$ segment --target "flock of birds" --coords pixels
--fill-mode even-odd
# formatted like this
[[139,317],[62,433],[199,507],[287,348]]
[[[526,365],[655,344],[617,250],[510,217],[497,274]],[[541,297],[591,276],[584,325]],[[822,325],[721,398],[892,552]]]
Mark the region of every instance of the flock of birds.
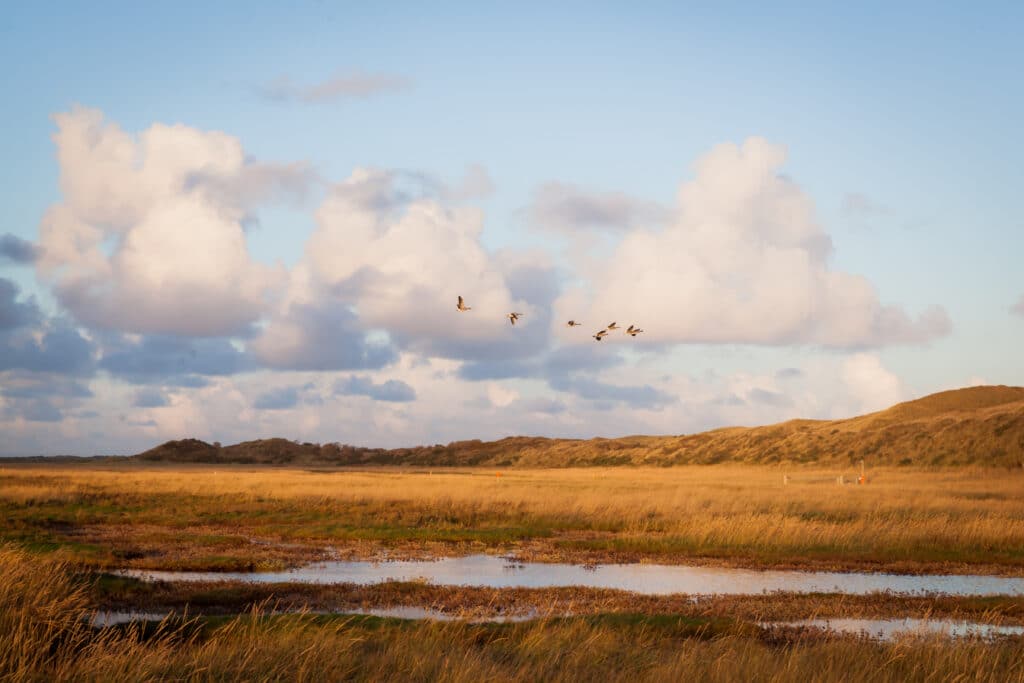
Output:
[[[612,331],[620,328],[614,320],[603,329],[591,336],[597,341],[600,341]],[[461,294],[458,298],[456,307],[458,311],[463,312],[472,310],[472,307],[467,306]],[[624,332],[634,338],[645,331],[631,324]],[[517,312],[510,312],[507,316],[513,327],[518,319],[524,314]],[[574,320],[570,320],[566,323],[568,327],[582,326],[582,323]]]

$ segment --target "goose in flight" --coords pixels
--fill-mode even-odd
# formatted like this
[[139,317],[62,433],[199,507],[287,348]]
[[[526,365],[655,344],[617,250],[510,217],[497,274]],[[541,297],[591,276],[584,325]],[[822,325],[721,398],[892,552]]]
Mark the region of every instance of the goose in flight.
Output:
[[594,335],[593,336],[597,341],[601,341],[603,337],[607,335],[609,331],[605,330],[601,330]]
[[640,333],[645,332],[641,328],[631,325],[627,328],[626,333],[633,337]]
[[612,321],[607,327],[607,330],[610,331],[617,329],[619,329],[616,323],[617,322]]
[[572,327],[579,326],[583,324],[574,320],[570,320],[567,322],[567,326]]
[[510,312],[507,317],[509,318],[511,324],[514,326],[516,322],[523,314],[515,312]]
[[472,310],[471,307],[466,306],[463,298],[460,294],[458,297],[457,310],[462,311],[467,311]]

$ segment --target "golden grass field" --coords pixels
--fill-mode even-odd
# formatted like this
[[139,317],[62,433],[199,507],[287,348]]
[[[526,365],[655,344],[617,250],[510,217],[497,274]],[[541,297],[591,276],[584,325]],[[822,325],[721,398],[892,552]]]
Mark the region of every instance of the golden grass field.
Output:
[[476,552],[510,552],[534,560],[696,562],[762,567],[808,567],[876,570],[1024,574],[1024,471],[890,468],[870,470],[868,485],[837,485],[837,475],[854,480],[853,469],[750,466],[698,466],[666,468],[407,470],[328,470],[156,465],[127,461],[116,466],[76,465],[13,465],[0,470],[0,510],[5,521],[0,539],[43,553],[63,548],[80,566],[212,569],[278,568],[321,556],[328,546],[347,557],[452,555]]
[[[684,596],[646,596],[596,589],[478,589],[407,583],[323,586],[213,582],[187,585],[154,584],[93,573],[115,567],[218,569],[275,569],[323,556],[329,547],[346,557],[421,556],[502,551],[538,560],[696,562],[752,566],[1024,574],[1024,472],[975,468],[869,468],[867,485],[838,485],[837,475],[853,481],[857,472],[848,468],[715,465],[662,468],[511,469],[315,469],[125,462],[10,463],[0,473],[0,680],[427,680],[992,681],[1024,680],[1024,637],[990,641],[908,637],[888,644],[806,630],[760,629],[758,621],[826,616],[927,616],[1009,624],[1024,624],[1024,597],[978,598],[775,594],[690,601]],[[420,622],[336,614],[347,607],[427,605],[447,613],[478,616],[535,612],[547,616],[520,623]],[[97,609],[169,609],[195,617],[172,617],[159,624],[93,628],[82,618]]]
[[21,681],[277,680],[550,681],[604,680],[709,681],[1024,681],[1024,646],[1021,638],[952,641],[942,638],[905,638],[889,644],[806,632],[773,632],[737,619],[662,615],[616,614],[542,619],[516,624],[441,623],[311,614],[274,615],[260,608],[232,617],[168,618],[158,624],[91,628],[90,584],[75,576],[70,565],[0,545],[0,680]]

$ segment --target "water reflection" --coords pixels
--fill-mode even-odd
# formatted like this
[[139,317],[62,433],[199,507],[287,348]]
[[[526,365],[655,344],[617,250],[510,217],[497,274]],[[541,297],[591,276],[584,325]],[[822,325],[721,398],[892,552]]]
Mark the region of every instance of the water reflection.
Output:
[[352,614],[415,620],[452,621],[464,621],[472,623],[496,623],[521,622],[539,618],[540,614],[534,611],[522,614],[510,615],[498,615],[476,616],[446,613],[431,608],[412,606],[396,606],[390,607],[343,609],[335,613],[342,614]]
[[965,621],[904,618],[900,619],[857,619],[837,618],[835,619],[812,619],[789,622],[774,622],[761,624],[765,626],[792,626],[817,628],[833,632],[860,635],[879,640],[892,640],[899,636],[912,635],[943,635],[949,637],[971,637],[988,639],[999,636],[1024,635],[1024,626],[1007,626],[975,623]]
[[[300,613],[317,614],[360,615],[413,620],[454,621],[464,621],[472,623],[499,623],[528,621],[540,617],[540,613],[533,611],[512,615],[489,615],[485,616],[447,613],[431,608],[415,606],[394,606],[390,607],[344,608],[334,611],[304,611]],[[97,611],[91,615],[89,622],[94,627],[99,628],[135,622],[160,621],[170,616],[173,612],[103,611]],[[298,613],[300,612],[272,612],[276,614]]]
[[98,628],[134,622],[153,621],[161,621],[170,615],[169,611],[160,613],[154,612],[122,611],[98,611],[91,615],[90,624],[94,627]]
[[739,595],[781,591],[796,592],[832,592],[859,594],[881,591],[904,593],[943,593],[953,595],[1024,595],[1024,578],[969,575],[908,575],[778,570],[764,571],[732,568],[645,564],[614,564],[594,566],[540,563],[509,564],[505,558],[480,554],[432,561],[396,561],[376,562],[342,561],[316,563],[284,572],[193,572],[121,570],[120,575],[153,580],[182,581],[238,580],[261,583],[293,582],[322,584],[335,583],[369,584],[387,581],[423,581],[439,585],[457,585],[499,588],[521,587],[532,588],[573,586],[616,589],[645,594]]

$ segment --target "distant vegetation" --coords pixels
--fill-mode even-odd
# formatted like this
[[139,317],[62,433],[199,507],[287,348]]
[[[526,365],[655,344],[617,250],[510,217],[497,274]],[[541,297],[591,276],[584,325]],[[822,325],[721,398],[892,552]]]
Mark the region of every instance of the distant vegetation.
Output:
[[750,428],[734,427],[681,436],[635,436],[612,439],[571,440],[534,437],[513,437],[491,442],[473,440],[397,449],[367,448],[336,444],[299,443],[280,438],[250,441],[224,447],[194,439],[170,441],[134,457],[148,461],[207,463],[442,466],[549,467],[739,463],[751,464],[802,463],[825,465],[850,465],[863,459],[872,465],[973,465],[1024,468],[1024,387],[986,386],[943,392],[874,413],[844,420],[794,420],[774,425]]

